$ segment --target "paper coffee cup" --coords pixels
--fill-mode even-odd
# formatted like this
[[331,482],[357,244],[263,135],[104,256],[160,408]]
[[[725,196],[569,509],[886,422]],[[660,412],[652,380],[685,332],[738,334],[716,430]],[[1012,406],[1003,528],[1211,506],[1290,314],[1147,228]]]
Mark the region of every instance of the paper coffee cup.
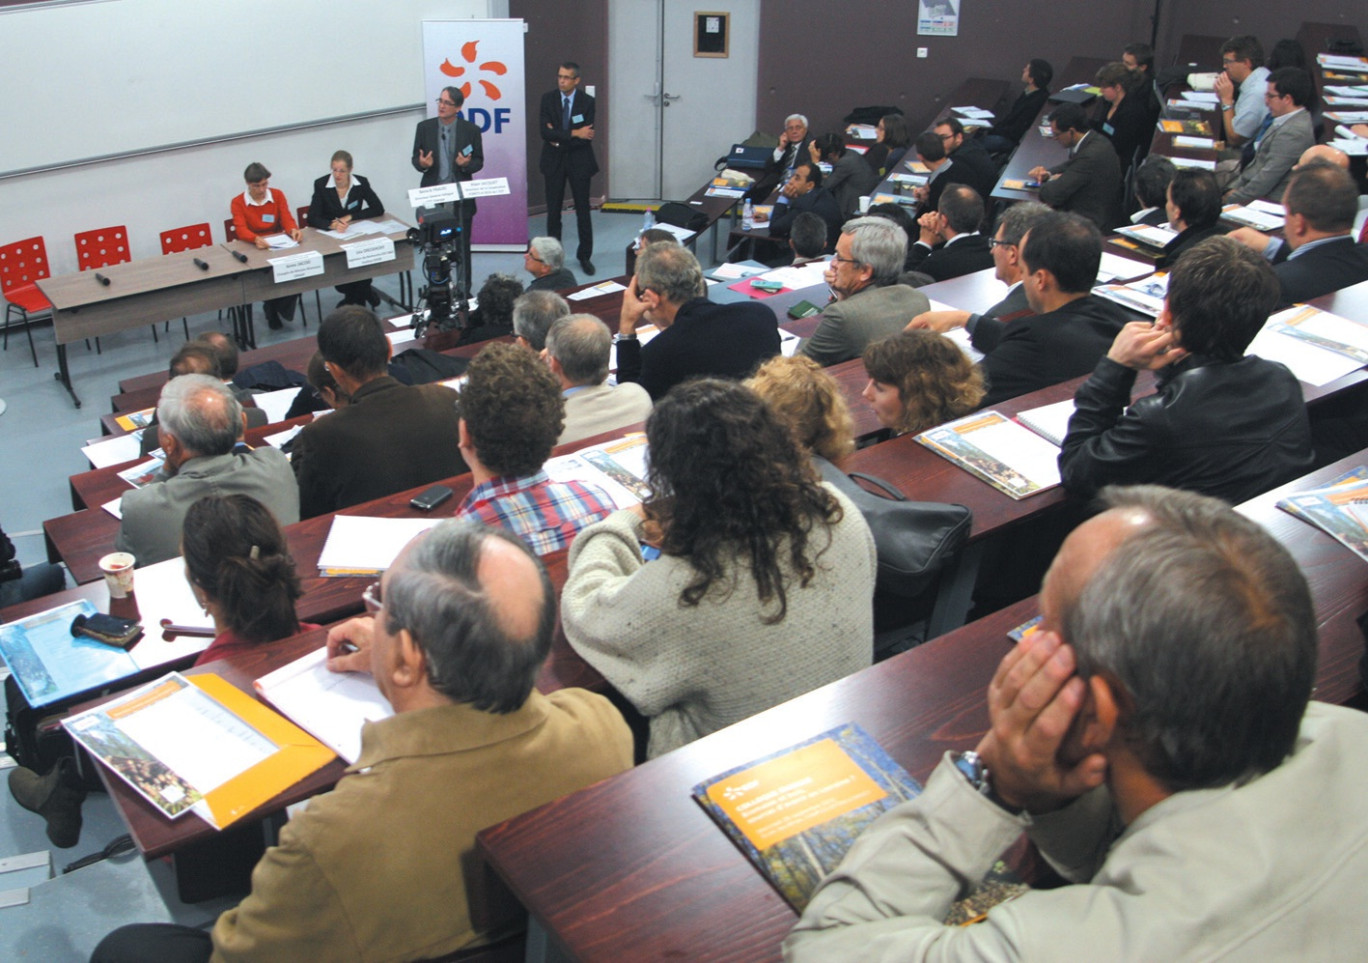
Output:
[[115,552],[103,556],[99,561],[99,566],[104,576],[111,598],[118,599],[126,598],[133,592],[135,557],[131,554],[123,552]]
[[871,198],[870,196],[859,196],[858,201],[859,206],[858,209],[861,214],[866,214],[870,206]]

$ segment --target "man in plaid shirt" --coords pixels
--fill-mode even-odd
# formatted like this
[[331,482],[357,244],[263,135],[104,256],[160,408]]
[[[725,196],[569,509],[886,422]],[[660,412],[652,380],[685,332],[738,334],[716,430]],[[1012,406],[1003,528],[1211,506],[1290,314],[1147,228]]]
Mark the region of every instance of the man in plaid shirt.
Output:
[[460,447],[476,483],[454,513],[457,518],[471,517],[493,526],[501,526],[519,536],[540,556],[567,548],[579,530],[608,515],[615,507],[607,494],[596,486],[575,481],[553,482],[542,468],[557,441],[564,423],[564,403],[558,383],[538,356],[514,344],[496,343],[486,346],[470,364],[461,394]]

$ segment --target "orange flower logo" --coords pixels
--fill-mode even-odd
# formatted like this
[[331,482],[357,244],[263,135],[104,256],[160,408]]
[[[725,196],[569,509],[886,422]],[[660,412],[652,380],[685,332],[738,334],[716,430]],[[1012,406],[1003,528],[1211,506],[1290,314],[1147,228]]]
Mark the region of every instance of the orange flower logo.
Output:
[[[507,67],[500,61],[487,61],[478,65],[478,70],[502,77],[507,71]],[[466,74],[466,67],[452,64],[448,57],[439,68],[444,75],[454,78],[459,78]],[[474,65],[477,58],[477,41],[471,41],[461,46],[461,56],[466,64]],[[501,91],[495,83],[482,79],[477,80],[488,98],[495,101],[501,99]],[[472,87],[470,80],[466,80],[458,86],[465,98],[469,98]]]

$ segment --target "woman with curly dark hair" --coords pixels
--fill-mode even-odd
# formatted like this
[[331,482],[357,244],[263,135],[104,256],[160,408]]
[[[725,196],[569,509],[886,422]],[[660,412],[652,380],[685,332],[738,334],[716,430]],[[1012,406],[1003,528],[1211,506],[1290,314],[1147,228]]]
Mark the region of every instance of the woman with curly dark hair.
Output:
[[911,330],[867,345],[862,357],[869,379],[862,395],[871,405],[879,421],[895,435],[920,432],[971,412],[979,406],[985,393],[984,379],[980,370],[956,344],[941,334],[928,330]]
[[478,306],[470,312],[468,325],[458,342],[462,345],[477,343],[513,333],[513,304],[525,290],[521,281],[509,274],[496,272],[488,276],[480,288],[476,299]]
[[300,583],[280,524],[267,508],[249,495],[209,495],[191,506],[183,523],[181,547],[187,579],[197,600],[214,620],[215,639],[196,661],[198,665],[221,659],[231,654],[288,637],[315,626],[297,621],[294,604],[301,594]]
[[873,652],[872,600],[876,559],[873,538],[857,507],[822,482],[790,430],[754,392],[737,383],[708,378],[677,386],[657,405],[648,422],[650,500],[635,510],[618,511],[580,533],[570,550],[568,578],[562,596],[562,619],[569,643],[650,720],[649,756],[656,756],[870,664]]

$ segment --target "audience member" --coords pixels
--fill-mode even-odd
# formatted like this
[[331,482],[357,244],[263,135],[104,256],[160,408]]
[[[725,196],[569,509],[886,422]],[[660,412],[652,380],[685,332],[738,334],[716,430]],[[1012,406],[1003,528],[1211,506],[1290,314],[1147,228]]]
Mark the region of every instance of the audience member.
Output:
[[511,275],[495,271],[485,279],[477,295],[477,307],[470,312],[467,325],[461,335],[459,343],[463,346],[513,334],[513,304],[524,291],[522,283]]
[[[1270,266],[1231,239],[1218,237],[1202,241],[1180,257],[1170,272],[1165,307],[1155,322],[1129,322],[1076,394],[1075,407],[1059,460],[1063,484],[1074,494],[1087,495],[1108,484],[1156,483],[1194,491],[1239,503],[1308,472],[1313,466],[1311,431],[1299,381],[1283,364],[1244,354],[1272,310],[1279,292]],[[1131,402],[1131,395],[1138,370],[1159,371],[1156,393]]]
[[515,538],[474,525],[445,521],[409,544],[365,597],[372,615],[337,625],[327,636],[330,669],[371,673],[395,715],[363,727],[360,757],[332,791],[315,797],[286,824],[253,873],[251,894],[220,916],[211,931],[163,924],[126,927],[111,933],[95,950],[93,961],[192,959],[431,959],[474,946],[522,925],[515,903],[488,890],[488,874],[474,870],[476,832],[631,767],[631,736],[618,711],[604,697],[571,687],[543,696],[533,684],[549,650],[555,625],[555,594],[544,568]]
[[547,333],[554,322],[570,313],[568,302],[564,298],[552,291],[538,290],[529,290],[514,301],[512,313],[513,329],[516,343],[538,353],[545,349]]
[[969,413],[978,407],[985,393],[983,374],[963,351],[945,336],[929,330],[909,330],[872,343],[863,352],[862,360],[869,380],[861,395],[870,405],[879,421],[893,436],[918,433]]
[[1368,279],[1368,247],[1355,241],[1352,231],[1358,203],[1358,192],[1348,171],[1322,161],[1314,161],[1296,169],[1282,198],[1286,214],[1282,239],[1272,238],[1246,227],[1230,232],[1232,238],[1261,253],[1273,263],[1280,289],[1279,305],[1303,302]]
[[825,163],[831,165],[830,173],[824,175],[822,185],[833,196],[842,219],[857,213],[859,197],[870,195],[879,182],[879,178],[860,155],[846,149],[843,138],[839,134],[829,133],[812,140],[809,145],[809,154],[814,164]]
[[1136,170],[1134,178],[1134,193],[1140,209],[1129,217],[1132,224],[1155,226],[1165,226],[1170,222],[1167,210],[1168,187],[1176,173],[1176,167],[1169,159],[1158,155],[1150,155]]
[[527,287],[527,291],[542,291],[553,292],[576,286],[578,282],[572,272],[564,267],[564,248],[558,239],[551,237],[535,237],[530,240],[524,256],[524,269],[534,278]]
[[65,576],[62,567],[49,563],[41,563],[22,566],[17,559],[17,551],[11,539],[0,528],[0,609],[60,591],[65,587]]
[[799,213],[810,212],[818,214],[827,225],[827,243],[832,246],[838,236],[843,218],[835,198],[823,187],[823,176],[819,167],[805,156],[797,165],[775,202],[769,225],[769,233],[772,238],[787,238],[793,219]]
[[141,567],[178,556],[182,522],[190,506],[207,494],[246,494],[264,503],[284,525],[300,520],[300,494],[286,456],[270,445],[237,454],[233,451],[246,423],[241,406],[223,381],[211,375],[187,374],[166,382],[158,404],[158,433],[165,456],[163,471],[148,485],[125,493],[120,500],[121,525],[115,544],[117,550],[132,553]]
[[561,445],[644,421],[652,409],[652,398],[641,385],[633,383],[607,384],[612,343],[612,336],[607,326],[592,314],[575,314],[555,320],[546,336],[544,356],[552,374],[559,383],[564,401],[564,425],[557,440]]
[[1165,246],[1155,265],[1156,269],[1166,269],[1176,262],[1181,254],[1204,239],[1225,233],[1219,225],[1221,213],[1221,194],[1214,175],[1210,172],[1197,169],[1184,169],[1176,172],[1169,188],[1166,208],[1171,228],[1179,234]]
[[1024,268],[1021,256],[1021,242],[1026,233],[1040,220],[1051,213],[1049,208],[1037,202],[1021,202],[1008,207],[1001,215],[996,233],[991,243],[996,279],[1009,286],[1005,298],[981,314],[960,310],[942,310],[925,312],[912,319],[905,330],[929,329],[944,333],[959,327],[966,328],[976,349],[981,352],[990,352],[1000,339],[1005,319],[1031,310],[1023,284]]
[[953,185],[941,195],[938,210],[923,215],[919,220],[919,238],[909,251],[905,264],[908,269],[927,275],[932,281],[942,281],[994,267],[991,243],[980,232],[985,212],[982,198],[968,185]]
[[[1026,234],[1021,246],[1023,285],[1033,316],[1021,318],[994,330],[994,325],[978,324],[974,340],[985,356],[982,364],[988,383],[986,406],[1088,373],[1106,352],[1129,316],[1120,305],[1091,294],[1101,257],[1101,237],[1094,223],[1078,215],[1053,212],[1041,218]],[[985,346],[996,333],[997,342]]]
[[542,360],[516,345],[497,343],[486,346],[470,364],[460,398],[460,450],[470,468],[473,485],[456,510],[454,516],[504,528],[525,541],[539,557],[565,548],[582,528],[608,514],[614,508],[610,497],[595,485],[573,481],[553,483],[543,468],[562,431],[565,408],[558,383]]
[[205,495],[188,509],[182,526],[181,545],[187,580],[197,601],[214,622],[215,639],[198,657],[195,665],[203,665],[318,627],[298,620],[294,604],[303,591],[280,523],[262,503],[247,495]]
[[1257,37],[1241,35],[1230,38],[1220,48],[1223,71],[1216,77],[1215,88],[1221,106],[1224,141],[1231,147],[1237,147],[1255,139],[1262,129],[1269,112],[1265,99],[1266,87],[1271,72],[1264,66],[1264,51]]
[[985,149],[994,154],[1005,154],[1015,149],[1025,134],[1034,124],[1049,97],[1049,85],[1054,74],[1050,62],[1040,58],[1032,58],[1023,69],[1021,77],[1024,89],[1003,117],[995,122],[982,139]]
[[918,160],[929,172],[926,184],[914,188],[913,195],[918,202],[917,215],[937,210],[941,193],[950,183],[966,183],[971,173],[965,169],[957,169],[945,146],[943,139],[933,131],[925,131],[914,140],[914,148]]
[[777,187],[786,181],[794,167],[808,156],[808,120],[803,114],[791,114],[785,119],[784,129],[771,156],[747,194],[753,200],[762,201]]
[[789,237],[789,246],[793,253],[792,266],[801,266],[810,262],[822,260],[827,244],[827,223],[818,215],[810,211],[804,211],[794,217]]
[[951,116],[936,123],[933,131],[941,140],[949,157],[957,168],[954,180],[966,184],[977,192],[981,198],[990,196],[997,182],[997,166],[979,141],[975,139],[966,138],[961,121]]
[[776,356],[763,365],[745,382],[791,430],[800,447],[814,457],[823,459],[839,467],[855,448],[853,421],[840,386],[834,377],[810,358]]
[[635,245],[635,253],[639,254],[647,246],[652,243],[663,242],[671,244],[678,244],[678,239],[672,232],[659,228],[644,229],[638,236]]
[[1119,205],[1121,192],[1122,168],[1115,151],[1105,137],[1090,129],[1085,110],[1079,105],[1065,103],[1050,114],[1051,133],[1058,143],[1069,151],[1069,159],[1053,168],[1035,167],[1028,175],[1041,183],[1039,195],[1041,201],[1056,209],[1080,214],[1088,218],[1101,230],[1108,230],[1121,221]]
[[[649,757],[657,756],[870,664],[873,648],[872,603],[876,563],[874,540],[858,508],[819,480],[812,462],[798,447],[788,426],[753,392],[737,383],[706,379],[678,386],[659,404],[648,421],[650,498],[644,505],[616,512],[583,532],[571,547],[568,578],[562,594],[562,621],[569,643],[650,721]],[[646,563],[641,544],[658,545],[659,557]]]
[[1141,42],[1134,42],[1123,47],[1122,62],[1126,68],[1134,73],[1138,87],[1137,94],[1143,101],[1148,117],[1149,129],[1153,130],[1162,112],[1163,106],[1163,94],[1156,81],[1153,48],[1148,44]]
[[912,138],[904,115],[900,113],[893,113],[882,116],[876,126],[876,140],[864,156],[866,162],[880,179],[890,172],[901,160],[912,143]]
[[[202,374],[222,380],[241,405],[247,428],[261,427],[268,423],[267,412],[248,403],[255,392],[234,386],[231,380],[231,372],[225,375],[223,368],[224,350],[208,340],[209,333],[182,344],[172,356],[168,370],[168,380],[187,374]],[[140,439],[140,454],[145,458],[161,446],[156,428],[158,421],[155,410]],[[237,360],[237,349],[227,337],[218,332],[211,332],[227,342],[231,349],[231,363],[235,372]]]
[[833,293],[833,301],[825,306],[818,327],[811,336],[801,342],[799,351],[825,366],[859,357],[868,343],[899,331],[913,317],[929,309],[929,301],[924,294],[907,286],[895,283],[906,258],[907,238],[902,229],[887,219],[878,216],[857,218],[846,222],[836,246],[836,253],[824,276]]
[[[637,258],[635,275],[623,297],[617,339],[618,383],[639,383],[656,400],[676,384],[699,375],[741,378],[751,373],[762,361],[780,352],[780,341],[776,318],[770,308],[755,302],[719,304],[708,301],[701,268],[693,254],[678,244],[659,243],[648,246]],[[643,347],[636,333],[643,320],[655,325],[661,331]]]
[[[251,243],[261,250],[269,249],[268,236],[283,234],[298,242],[302,235],[283,192],[269,186],[270,171],[258,162],[253,162],[243,171],[248,191],[233,198],[230,204],[235,239]],[[262,306],[270,329],[280,329],[285,321],[293,321],[295,305],[299,299],[299,295],[288,295],[283,297],[267,299]]]
[[1115,150],[1123,175],[1138,159],[1142,159],[1147,152],[1154,133],[1154,125],[1146,101],[1146,94],[1141,78],[1121,62],[1112,62],[1097,70],[1095,82],[1101,92],[1101,101],[1092,122],[1093,128],[1106,136]]
[[379,320],[367,309],[354,305],[336,309],[320,324],[317,339],[323,364],[335,384],[334,398],[345,397],[345,405],[305,426],[295,440],[292,463],[299,485],[301,515],[312,517],[463,473],[467,469],[457,449],[457,395],[452,389],[436,384],[405,386],[385,373],[392,349]]
[[1256,199],[1280,202],[1294,166],[1304,151],[1314,145],[1315,139],[1311,118],[1305,107],[1313,89],[1310,77],[1299,68],[1282,68],[1269,77],[1265,99],[1272,121],[1267,131],[1258,139],[1253,157],[1224,195],[1224,204],[1246,204]]
[[[1027,635],[1004,659],[987,691],[989,727],[973,753],[947,753],[917,798],[894,809],[868,828],[814,894],[784,949],[788,961],[901,959],[1335,959],[1368,940],[1364,920],[1344,904],[1368,873],[1368,778],[1359,762],[1368,750],[1368,719],[1356,711],[1309,701],[1316,679],[1317,621],[1307,582],[1288,552],[1260,526],[1210,498],[1153,487],[1112,491],[1105,511],[1069,535],[1041,589],[1042,631]],[[1026,894],[997,906],[976,926],[944,926],[946,907],[986,873],[1023,831],[1071,885]],[[1269,866],[1278,866],[1277,885],[1269,885]]]

